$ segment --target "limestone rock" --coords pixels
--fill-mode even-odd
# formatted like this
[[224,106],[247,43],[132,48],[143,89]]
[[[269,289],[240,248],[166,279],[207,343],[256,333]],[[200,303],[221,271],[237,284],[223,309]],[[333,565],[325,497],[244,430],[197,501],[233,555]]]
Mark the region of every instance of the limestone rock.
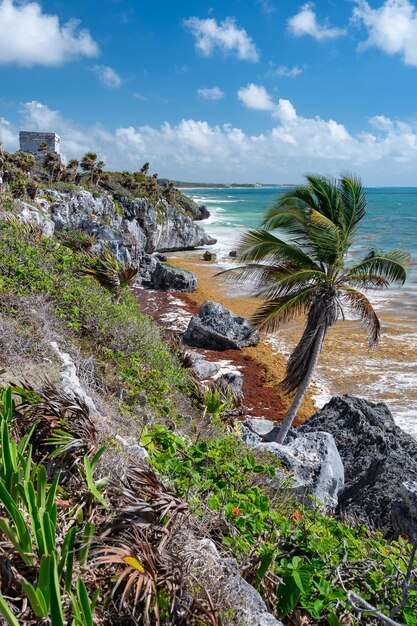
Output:
[[417,441],[398,427],[386,405],[382,403],[377,404],[349,395],[341,397],[335,397],[297,430],[301,433],[310,433],[317,430],[323,430],[333,435],[345,468],[345,487],[339,495],[339,510],[379,528],[388,535],[399,533],[393,518],[394,509],[402,499],[402,484],[405,478],[411,482],[417,481]]
[[[258,443],[257,449],[271,453],[281,459],[284,469],[292,475],[290,489],[295,491],[300,496],[305,498],[308,505],[310,500],[306,498],[309,494],[314,496],[320,506],[335,508],[338,503],[338,496],[344,485],[344,467],[336,446],[333,436],[325,432],[310,432],[292,438],[285,446],[274,442]],[[287,480],[287,475],[278,476],[278,487],[282,483],[283,479]]]
[[195,291],[197,284],[197,276],[193,273],[187,270],[169,264],[156,261],[156,265],[149,275],[149,281],[146,285],[153,289],[164,291],[187,292],[191,292]]
[[139,198],[132,200],[122,197],[121,202],[126,216],[137,220],[146,237],[145,252],[150,254],[156,251],[171,251],[189,249],[200,246],[214,244],[215,240],[208,235],[201,226],[195,224],[193,218],[162,200],[156,208],[152,207],[146,198]]
[[192,346],[215,350],[238,349],[244,347],[257,345],[260,340],[259,334],[247,319],[237,316],[220,304],[206,300],[201,306],[198,315],[192,317],[186,332],[183,337],[185,343]]
[[202,355],[196,352],[188,352],[188,355],[192,362],[191,370],[199,380],[205,380],[213,376],[218,372],[220,368],[220,364],[216,362],[209,361]]
[[52,237],[55,230],[54,222],[50,218],[48,212],[43,208],[36,207],[21,201],[20,206],[21,210],[17,217],[19,220],[33,224],[41,228],[42,232],[45,237]]

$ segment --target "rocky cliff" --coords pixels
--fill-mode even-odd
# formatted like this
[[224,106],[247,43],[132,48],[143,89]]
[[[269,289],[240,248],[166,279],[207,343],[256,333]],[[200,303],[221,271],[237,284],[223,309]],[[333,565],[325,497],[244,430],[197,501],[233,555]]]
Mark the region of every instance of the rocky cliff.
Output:
[[[51,236],[56,232],[82,231],[96,238],[96,250],[106,245],[123,261],[137,265],[140,271],[139,278],[147,286],[167,290],[194,290],[196,282],[190,273],[183,270],[171,269],[166,263],[162,268],[160,260],[149,255],[159,251],[176,251],[214,244],[215,240],[204,231],[203,227],[195,223],[195,218],[202,214],[195,210],[195,216],[182,205],[172,206],[165,198],[153,204],[149,198],[130,198],[124,195],[116,199],[111,193],[105,192],[97,194],[81,189],[63,192],[52,189],[40,190],[34,203],[20,202],[21,217],[26,220],[35,221],[43,228],[44,234]],[[159,280],[162,273],[165,280]]]

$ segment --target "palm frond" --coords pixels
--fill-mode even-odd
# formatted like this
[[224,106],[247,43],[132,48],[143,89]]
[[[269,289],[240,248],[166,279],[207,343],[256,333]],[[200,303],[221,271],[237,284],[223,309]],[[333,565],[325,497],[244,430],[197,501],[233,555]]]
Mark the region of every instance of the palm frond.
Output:
[[273,298],[264,302],[255,313],[251,319],[254,326],[266,332],[273,332],[278,329],[281,325],[296,317],[307,310],[311,304],[312,296],[314,292],[314,288],[308,287],[291,294],[277,298]]
[[326,274],[322,271],[310,270],[293,271],[271,273],[269,279],[259,290],[256,295],[261,298],[267,300],[284,296],[297,292],[304,288],[313,287],[317,289],[326,285]]
[[340,225],[339,217],[341,210],[341,200],[337,185],[334,180],[315,174],[307,174],[306,178],[309,182],[310,192],[316,199],[315,206],[311,207],[333,222],[337,225]]
[[385,254],[380,250],[374,249],[367,254],[362,261],[352,266],[343,274],[342,279],[347,278],[352,275],[371,275],[385,279],[390,284],[395,283],[402,284],[406,281],[407,275],[407,269],[411,263],[411,258],[409,253],[403,250],[394,250]]
[[316,256],[322,264],[331,265],[340,264],[343,259],[344,253],[341,236],[340,229],[334,222],[324,215],[317,211],[311,210],[309,215],[308,236]]
[[370,273],[368,274],[363,274],[350,274],[340,280],[340,284],[343,285],[344,284],[352,287],[356,287],[364,289],[381,289],[389,287],[390,283],[387,279],[381,276]]
[[341,196],[343,201],[344,227],[346,236],[350,238],[354,231],[356,226],[362,219],[366,212],[366,198],[364,189],[360,178],[351,174],[345,174],[340,180],[339,187]]
[[295,267],[302,268],[308,268],[320,270],[320,268],[311,257],[299,247],[297,245],[288,243],[278,238],[269,231],[261,230],[250,230],[243,236],[237,250],[239,262],[252,261],[257,261],[272,262],[276,264],[288,264]]
[[380,321],[374,309],[369,301],[364,294],[350,287],[344,287],[342,293],[342,298],[346,300],[351,309],[359,318],[362,325],[366,328],[370,347],[374,346],[379,342],[380,336]]

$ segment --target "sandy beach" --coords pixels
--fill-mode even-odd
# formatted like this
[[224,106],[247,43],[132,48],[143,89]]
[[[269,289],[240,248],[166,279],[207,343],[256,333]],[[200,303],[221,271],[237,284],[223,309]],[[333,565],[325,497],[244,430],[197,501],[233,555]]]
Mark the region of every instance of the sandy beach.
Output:
[[[340,321],[328,332],[315,380],[300,410],[299,417],[301,421],[310,416],[333,395],[352,393],[376,402],[383,401],[388,403],[398,424],[407,431],[417,436],[417,390],[414,382],[417,378],[417,351],[415,341],[410,341],[410,331],[417,328],[417,308],[401,302],[393,294],[389,297],[379,293],[375,304],[382,323],[382,338],[378,347],[372,350],[368,348],[365,334],[358,322],[351,320]],[[273,336],[263,336],[259,346],[242,350],[242,355],[250,363],[256,364],[260,377],[262,388],[251,389],[252,394],[267,394],[265,401],[274,404],[267,413],[268,419],[281,419],[288,407],[291,399],[278,391],[278,384],[282,380],[288,355],[296,344],[302,332],[303,320],[298,320],[285,327]],[[241,287],[226,281],[225,276],[215,276],[222,269],[215,263],[203,261],[202,250],[174,253],[170,257],[170,262],[194,272],[198,277],[198,287],[194,293],[174,295],[196,311],[205,300],[219,301],[236,314],[248,317],[256,310],[258,302],[254,297],[243,295]],[[229,358],[225,352],[222,358]]]

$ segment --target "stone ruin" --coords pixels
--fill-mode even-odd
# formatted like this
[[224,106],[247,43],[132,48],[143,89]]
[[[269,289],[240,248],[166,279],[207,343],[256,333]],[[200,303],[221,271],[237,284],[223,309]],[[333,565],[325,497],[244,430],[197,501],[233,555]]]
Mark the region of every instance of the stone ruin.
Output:
[[47,151],[54,153],[62,160],[63,160],[60,150],[60,137],[56,133],[44,132],[20,131],[19,135],[20,151],[32,154],[35,158],[40,160],[43,158],[43,154],[39,151],[39,147],[43,144],[47,144]]

